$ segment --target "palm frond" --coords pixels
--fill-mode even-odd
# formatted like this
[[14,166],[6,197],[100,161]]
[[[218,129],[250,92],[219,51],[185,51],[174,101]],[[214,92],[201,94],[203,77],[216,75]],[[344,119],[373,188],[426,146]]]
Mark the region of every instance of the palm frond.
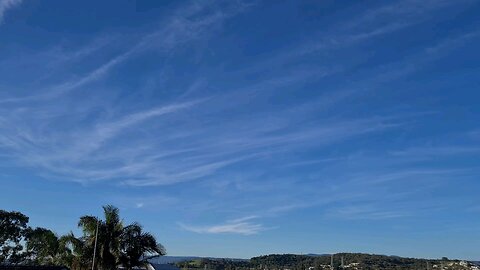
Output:
[[84,233],[85,234],[90,235],[94,235],[96,230],[97,224],[99,220],[96,217],[92,216],[82,216],[79,221],[78,223],[78,227],[80,227]]

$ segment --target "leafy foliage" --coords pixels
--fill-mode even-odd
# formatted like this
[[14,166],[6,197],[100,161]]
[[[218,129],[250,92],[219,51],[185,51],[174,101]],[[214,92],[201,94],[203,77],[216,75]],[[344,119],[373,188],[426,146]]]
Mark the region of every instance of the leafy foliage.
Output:
[[53,265],[60,248],[60,243],[58,238],[55,233],[50,230],[43,228],[38,228],[34,229],[29,229],[26,234],[26,251],[28,255],[35,264],[46,265]]
[[13,211],[11,212],[0,210],[0,263],[13,263],[13,264],[21,262],[24,258],[22,241],[28,228],[27,223],[28,225],[29,218],[22,213]]
[[122,265],[128,269],[130,269],[136,266],[141,266],[145,264],[149,258],[156,256],[166,255],[165,249],[162,245],[158,244],[154,236],[149,233],[143,232],[141,226],[137,223],[133,223],[123,229],[123,233],[121,237],[121,252],[120,261]]
[[153,256],[160,256],[166,254],[164,247],[158,243],[153,235],[143,232],[142,228],[138,223],[134,223],[128,226],[124,226],[120,218],[118,208],[108,205],[103,207],[105,221],[92,216],[85,216],[81,217],[78,225],[83,231],[84,235],[82,239],[86,244],[93,251],[96,234],[96,229],[98,225],[98,239],[97,243],[98,265],[101,270],[114,270],[119,264],[128,269],[138,266],[143,266],[147,259]]
[[104,221],[92,216],[81,216],[78,226],[83,230],[84,235],[83,239],[89,246],[94,247],[97,225],[98,225],[97,251],[98,263],[101,269],[106,270],[116,270],[117,260],[120,255],[120,241],[123,230],[123,225],[119,216],[119,209],[112,206],[108,205],[103,207],[105,219]]
[[[120,265],[128,269],[139,266],[143,266],[149,258],[166,254],[165,249],[152,234],[144,232],[140,224],[136,223],[124,226],[119,214],[119,209],[111,205],[103,206],[104,220],[88,215],[80,217],[78,225],[82,230],[84,236],[78,237],[71,233],[60,237],[50,230],[43,228],[37,228],[33,229],[28,227],[28,217],[18,212],[9,212],[0,210],[0,264],[11,264],[58,265],[68,266],[75,270],[89,270],[93,261],[95,242],[97,242],[96,250],[95,269],[106,270],[116,270]],[[25,247],[21,244],[25,242]]]

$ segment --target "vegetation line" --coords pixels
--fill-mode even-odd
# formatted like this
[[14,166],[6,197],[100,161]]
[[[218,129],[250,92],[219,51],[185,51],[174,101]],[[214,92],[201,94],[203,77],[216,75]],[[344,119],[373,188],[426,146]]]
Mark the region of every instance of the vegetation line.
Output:
[[[136,267],[143,267],[152,258],[166,254],[165,248],[160,244],[152,234],[145,232],[140,224],[135,222],[125,226],[119,215],[119,209],[111,205],[103,206],[104,220],[88,215],[80,217],[78,227],[82,229],[83,235],[78,237],[71,232],[66,235],[59,236],[49,229],[43,228],[32,228],[28,226],[29,218],[20,212],[0,210],[0,265],[51,265],[66,266],[73,270],[89,270],[91,265],[93,270],[114,270],[120,267],[130,270]],[[93,256],[96,252],[96,261],[93,265]]]

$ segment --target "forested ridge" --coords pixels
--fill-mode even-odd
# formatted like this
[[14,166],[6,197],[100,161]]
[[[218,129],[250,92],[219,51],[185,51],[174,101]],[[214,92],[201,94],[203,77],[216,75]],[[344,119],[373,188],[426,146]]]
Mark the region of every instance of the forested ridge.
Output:
[[292,270],[350,269],[365,269],[369,270],[386,269],[406,270],[427,269],[431,270],[436,269],[441,270],[480,269],[472,263],[458,260],[451,260],[447,258],[433,259],[403,258],[404,257],[367,254],[359,253],[339,253],[333,255],[333,265],[332,262],[332,255],[320,255],[316,256],[308,255],[284,254],[276,254],[254,257],[247,261],[216,260],[206,259],[177,263],[177,266],[183,269],[204,269],[227,270],[239,269],[246,270],[256,269],[269,270],[287,269]]

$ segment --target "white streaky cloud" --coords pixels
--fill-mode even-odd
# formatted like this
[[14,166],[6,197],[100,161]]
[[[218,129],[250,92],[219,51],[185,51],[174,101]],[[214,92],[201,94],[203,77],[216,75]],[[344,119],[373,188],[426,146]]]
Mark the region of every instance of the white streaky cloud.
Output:
[[46,52],[47,56],[51,57],[51,62],[46,64],[61,66],[66,63],[79,61],[86,58],[99,51],[106,48],[113,43],[117,42],[122,38],[114,34],[110,34],[108,35],[102,35],[94,38],[86,44],[80,47],[76,48],[67,47],[66,45],[59,45]]
[[334,218],[348,219],[355,220],[379,220],[399,218],[403,218],[410,215],[404,211],[396,210],[391,210],[379,209],[372,205],[357,205],[334,208],[328,210],[327,217]]
[[247,216],[231,220],[230,222],[235,223],[239,223],[255,219],[259,218],[260,217],[256,215],[249,215],[251,216]]
[[[299,57],[350,47],[359,43],[369,41],[375,38],[401,30],[421,23],[427,18],[430,13],[443,8],[447,8],[457,3],[450,1],[422,1],[410,0],[393,2],[377,8],[367,9],[368,11],[355,17],[343,24],[338,25],[334,27],[330,34],[322,31],[316,35],[322,38],[317,38],[312,41],[297,47],[291,48],[288,51],[266,60],[254,69],[270,69],[273,67],[280,67],[284,68],[285,64],[293,61],[297,61]],[[473,3],[476,1],[466,0],[461,1],[465,3]]]
[[133,47],[125,52],[118,55],[114,57],[105,63],[104,63],[95,69],[84,75],[81,78],[63,83],[59,85],[52,86],[41,94],[23,97],[8,98],[0,100],[0,104],[3,103],[21,102],[36,101],[40,101],[55,98],[59,96],[67,93],[73,90],[80,88],[101,78],[107,74],[115,67],[126,60],[139,48]]
[[[194,4],[188,11],[178,12],[172,17],[170,22],[166,22],[161,29],[152,33],[146,35],[137,43],[125,52],[118,55],[77,80],[69,81],[43,90],[42,94],[24,97],[19,97],[7,98],[0,100],[0,103],[5,103],[25,101],[30,101],[53,98],[97,80],[105,75],[114,67],[131,57],[133,54],[153,48],[164,48],[167,52],[177,45],[196,38],[200,33],[204,33],[209,28],[207,27],[230,16],[242,10],[240,9],[230,14],[223,12],[211,14],[196,20],[187,19],[191,16],[205,8],[207,5]],[[365,40],[375,36],[387,33],[405,27],[403,23],[394,23],[389,25],[385,25],[367,32],[361,32],[347,35],[342,38],[327,38],[328,47],[338,48],[346,44],[350,45],[359,41]],[[457,44],[462,40],[476,36],[479,33],[467,33],[459,38],[455,38],[443,43],[436,45],[428,50],[429,53],[433,53],[437,50],[444,49],[447,43],[451,46]],[[314,52],[325,48],[325,43],[321,40],[319,45],[311,45],[307,47],[293,50],[294,54],[286,58],[293,58],[303,54]],[[386,10],[398,13],[397,8],[387,8]],[[332,73],[336,73],[336,70],[328,70],[323,76]],[[437,6],[436,5],[420,5],[425,7]],[[279,59],[284,59],[286,56],[280,56]],[[174,36],[171,38],[164,38],[170,35]],[[413,9],[418,9],[416,3]],[[384,8],[382,8],[380,13],[384,13]],[[86,52],[91,51],[87,47]],[[414,4],[413,2],[405,6]],[[223,14],[221,17],[217,14]],[[444,6],[444,4],[438,6]]]
[[[365,89],[374,89],[378,86],[407,74],[436,54],[440,54],[452,46],[441,46],[430,52],[420,52],[427,57],[413,57],[385,67],[372,68],[371,75],[340,89],[334,88],[321,92],[316,100],[298,104],[273,112],[259,106],[257,111],[252,112],[255,116],[230,113],[256,102],[256,96],[291,89],[300,89],[304,83],[316,82],[325,77],[342,71],[344,67],[329,69],[323,66],[310,69],[302,67],[290,67],[287,71],[266,75],[253,82],[242,83],[211,98],[187,102],[181,102],[192,93],[202,97],[202,92],[214,78],[194,76],[187,83],[187,90],[172,98],[180,102],[165,103],[170,105],[152,108],[148,100],[142,100],[147,104],[134,104],[135,108],[115,104],[115,91],[107,89],[96,106],[91,105],[90,95],[77,99],[72,103],[62,104],[75,93],[73,89],[86,89],[87,84],[105,77],[114,67],[150,50],[158,50],[167,55],[176,45],[185,44],[204,35],[209,35],[211,26],[234,13],[230,11],[214,12],[203,12],[203,4],[195,3],[191,9],[174,14],[158,31],[145,35],[129,49],[104,63],[80,79],[68,82],[50,93],[46,93],[41,102],[32,103],[20,96],[15,104],[4,104],[0,118],[0,147],[4,150],[2,154],[24,167],[36,168],[48,177],[85,183],[100,181],[111,181],[119,184],[137,186],[167,185],[206,178],[227,170],[237,163],[248,161],[285,164],[277,159],[277,155],[305,152],[312,148],[319,150],[354,138],[400,128],[409,117],[369,117],[360,119],[340,114],[329,114],[329,110]],[[389,32],[402,25],[389,24],[386,29],[382,27],[340,34],[339,38],[358,35],[359,39],[368,39],[375,35]],[[56,101],[47,98],[60,92],[65,93]],[[294,165],[310,164],[293,161],[287,163]],[[161,32],[169,37],[163,42]],[[228,120],[222,119],[222,115],[229,115]],[[69,105],[81,107],[77,111]]]
[[[350,138],[395,127],[390,120],[385,123],[381,118],[350,120],[320,121],[316,124],[304,125],[294,118],[302,119],[304,112],[296,109],[285,117],[278,116],[278,123],[270,126],[263,124],[271,121],[260,116],[255,121],[241,118],[222,123],[194,123],[176,113],[186,111],[197,112],[208,108],[207,113],[215,113],[218,108],[210,106],[216,103],[215,98],[210,98],[164,106],[125,115],[118,119],[108,121],[100,120],[91,128],[81,129],[72,134],[58,133],[29,124],[36,123],[36,119],[24,122],[36,115],[26,115],[24,111],[16,117],[0,119],[0,127],[9,132],[0,133],[0,144],[22,163],[32,167],[43,169],[53,177],[86,183],[94,181],[114,180],[123,184],[135,186],[150,186],[171,184],[199,179],[213,174],[235,163],[251,160],[262,160],[276,153],[284,153],[314,146],[318,147],[340,142]],[[175,119],[176,129],[170,129],[167,122]],[[113,146],[110,141],[122,140],[121,146]],[[160,132],[161,136],[155,136],[155,132]],[[286,128],[290,130],[279,133]],[[54,122],[45,125],[51,126]],[[152,119],[156,121],[145,122]]]
[[[18,158],[35,167],[42,167],[49,171],[58,173],[61,175],[68,175],[74,179],[105,179],[111,177],[119,176],[119,173],[129,176],[153,166],[152,162],[136,163],[108,168],[89,165],[82,165],[88,160],[95,160],[95,158],[89,157],[90,153],[101,147],[108,140],[129,128],[150,119],[164,115],[173,113],[190,108],[202,101],[192,101],[181,103],[168,105],[130,114],[116,121],[99,123],[96,129],[83,134],[77,134],[70,138],[58,134],[53,136],[50,140],[43,137],[49,137],[34,134],[30,128],[16,127],[16,135],[10,134],[2,133],[0,137],[0,146],[5,149],[15,152],[21,153]],[[181,150],[177,150],[166,153],[151,155],[147,156],[153,159],[162,158],[177,153],[181,153]],[[56,145],[58,136],[64,140],[68,138],[72,142],[65,142],[65,145]],[[112,155],[111,159],[122,159],[121,154],[118,152]],[[0,126],[9,125],[5,119],[0,119]],[[191,174],[202,172],[202,168],[192,169]],[[145,149],[143,148],[134,150],[139,156]],[[99,160],[108,159],[108,153]],[[182,174],[186,176],[187,172],[182,170]],[[204,165],[203,169],[207,170]]]
[[[89,61],[100,55],[107,55],[111,49],[112,44],[120,44],[121,36],[113,33],[110,33],[94,37],[90,40],[80,44],[73,44],[69,42],[60,42],[52,47],[41,51],[35,51],[29,53],[25,52],[20,55],[12,54],[3,58],[0,62],[0,68],[8,66],[12,70],[28,68],[34,71],[29,74],[33,77],[38,77],[38,81],[47,81],[50,79],[54,82],[64,74],[67,78],[71,75],[68,71],[77,65],[82,64],[85,60]],[[44,82],[28,88],[43,89],[45,92],[53,89],[60,86],[58,85],[50,87],[46,87]],[[3,99],[4,103],[13,102],[16,100],[20,101],[22,97]]]
[[[43,88],[40,94],[35,94],[28,96],[4,98],[0,100],[0,104],[29,102],[33,101],[42,102],[58,97],[71,91],[80,88],[98,80],[109,73],[112,69],[126,60],[136,51],[136,47],[134,47],[111,58],[111,59],[92,70],[81,76],[72,80],[52,86],[44,87]],[[93,44],[90,44],[85,47],[78,49],[78,51],[72,53],[58,52],[57,48],[51,49],[55,52],[48,52],[45,54],[59,54],[57,55],[48,57],[47,61],[49,65],[53,65],[58,64],[61,69],[63,63],[87,57],[90,54],[102,47],[106,47],[109,40],[108,38],[96,40]]]
[[269,209],[268,209],[266,214],[271,215],[277,215],[283,213],[288,212],[299,209],[308,208],[313,206],[318,205],[318,203],[310,202],[306,203],[290,203],[287,205],[280,205],[272,207]]
[[74,147],[73,151],[76,151],[77,155],[81,155],[78,158],[82,158],[100,147],[106,141],[119,134],[127,129],[153,118],[185,110],[201,102],[201,100],[173,104],[158,107],[148,110],[133,113],[122,118],[116,121],[98,123],[92,133],[83,135],[84,139],[79,141]]
[[[257,157],[280,151],[288,151],[303,144],[307,147],[313,142],[317,144],[326,144],[366,133],[380,131],[391,126],[382,124],[376,120],[335,121],[334,123],[320,123],[316,126],[300,126],[284,134],[277,134],[277,130],[299,125],[291,121],[292,117],[301,119],[306,112],[301,105],[283,117],[279,116],[278,125],[267,126],[263,123],[272,123],[271,119],[258,118],[258,121],[238,119],[222,124],[220,129],[213,127],[209,124],[200,126],[193,129],[179,129],[180,136],[169,133],[163,134],[185,146],[176,149],[164,148],[160,145],[168,138],[164,136],[153,143],[148,140],[142,142],[146,146],[129,149],[126,158],[123,149],[108,150],[103,148],[100,157],[88,155],[107,144],[110,139],[122,134],[131,127],[153,117],[188,108],[200,101],[193,101],[140,112],[125,116],[119,120],[97,122],[93,131],[77,133],[71,138],[74,142],[67,147],[55,149],[50,153],[32,148],[13,136],[4,138],[0,141],[12,148],[24,149],[22,159],[34,166],[39,166],[79,181],[100,180],[118,177],[128,179],[122,182],[131,185],[158,185],[194,179],[206,176],[228,165],[246,158]],[[300,75],[298,78],[286,79],[273,83],[269,80],[264,84],[263,89],[276,88],[284,84],[289,85],[306,77]],[[211,108],[211,112],[221,111],[227,103],[222,99],[212,98],[204,105]],[[38,138],[50,137],[40,134],[31,134],[28,129],[23,129],[21,138],[26,139],[33,144],[41,143]],[[172,165],[168,158],[185,154],[189,155],[182,165],[176,163]],[[97,168],[100,163],[118,161],[119,165]],[[340,100],[334,96],[325,96],[329,106]],[[235,106],[243,105],[236,98]],[[203,138],[195,138],[200,133]],[[235,154],[242,158],[233,158]],[[86,166],[87,159],[91,165]],[[163,167],[170,168],[167,170],[160,169]],[[23,114],[20,119],[26,119]],[[64,141],[65,137],[57,140]]]
[[460,2],[467,3],[473,3],[476,1],[466,0],[462,0],[454,2],[446,0],[427,0],[423,1],[411,0],[407,0],[403,1],[399,1],[383,2],[387,4],[376,8],[369,9],[365,12],[353,20],[345,23],[342,27],[349,29],[369,27],[377,25],[381,25],[387,22],[397,22],[402,23],[406,22],[410,24],[413,22],[421,21],[428,17],[428,14],[434,11],[456,5]]
[[186,225],[182,223],[178,223],[181,228],[187,231],[203,234],[234,234],[249,235],[253,235],[257,234],[267,229],[261,224],[247,221],[255,217],[245,217],[247,218],[242,218],[225,222],[221,224],[208,226],[198,226]]
[[371,184],[376,185],[382,183],[398,181],[415,180],[416,183],[420,183],[420,180],[424,179],[439,179],[443,177],[450,177],[456,175],[468,173],[473,171],[473,169],[467,169],[463,168],[459,169],[455,169],[441,168],[443,169],[434,168],[430,169],[425,168],[421,169],[407,169],[399,171],[380,174],[369,174],[369,175],[356,178],[350,180],[350,183],[356,183],[364,185],[368,185]]
[[[444,39],[400,61],[374,67],[369,70],[369,76],[353,82],[339,89],[337,88],[331,91],[327,91],[317,100],[310,103],[312,108],[328,109],[339,103],[368,92],[373,92],[386,83],[407,76],[412,73],[435,60],[447,54],[452,50],[478,36],[478,31],[473,31]],[[380,35],[386,34],[406,26],[402,24],[395,23],[389,25],[381,26],[367,32],[362,32],[346,35],[326,38],[326,42],[321,40],[295,48],[259,63],[247,70],[241,71],[246,73],[263,70],[269,70],[273,67],[280,66],[284,69],[289,63],[306,55],[325,50],[344,48]],[[236,90],[225,95],[225,100],[244,100],[248,103],[252,95],[272,89],[277,90],[289,87],[307,81],[337,75],[348,68],[348,65],[332,67],[327,65],[319,68],[301,72],[297,71],[283,74],[280,79],[271,78]],[[305,103],[301,111],[309,107]]]
[[426,49],[427,54],[435,54],[443,51],[447,51],[460,46],[461,45],[472,39],[478,38],[480,35],[480,31],[471,31],[473,32],[468,32],[454,37],[445,39],[444,41],[440,43]]
[[[329,25],[315,33],[298,33],[300,38],[253,56],[246,61],[236,61],[237,53],[248,56],[249,52],[239,45],[229,54],[228,48],[217,49],[217,41],[231,43],[232,31],[221,32],[223,22],[240,11],[227,4],[211,1],[195,1],[171,13],[154,28],[134,34],[104,33],[74,47],[71,40],[30,56],[28,51],[17,66],[13,65],[18,55],[0,61],[1,70],[24,76],[18,83],[2,82],[0,86],[0,166],[31,172],[34,181],[38,178],[59,181],[70,181],[87,186],[108,187],[101,199],[132,211],[173,211],[199,220],[178,219],[180,228],[193,233],[254,235],[270,229],[265,220],[305,209],[317,213],[321,218],[383,220],[412,218],[437,206],[440,202],[432,202],[443,185],[460,186],[479,175],[480,168],[460,168],[460,161],[447,166],[435,162],[439,159],[474,158],[478,153],[478,130],[470,133],[470,140],[457,145],[442,141],[447,137],[427,139],[439,144],[431,146],[423,141],[410,148],[404,145],[429,115],[423,113],[431,107],[423,102],[411,107],[407,98],[396,103],[384,96],[408,94],[411,88],[401,89],[400,81],[420,87],[423,80],[410,80],[409,75],[429,68],[431,63],[478,39],[478,32],[439,36],[441,40],[422,45],[377,62],[372,49],[399,32],[429,21],[430,12],[454,3],[427,1],[435,7],[408,0],[404,2],[381,3],[382,7],[354,13],[350,22]],[[49,65],[34,75],[20,68],[29,64]],[[208,222],[200,219],[217,215],[231,217]],[[455,206],[455,195],[440,201]]]
[[154,170],[152,174],[146,174],[142,177],[135,179],[131,179],[123,181],[122,183],[131,186],[139,186],[137,187],[166,185],[189,181],[195,180],[210,175],[223,168],[244,159],[245,158],[235,158],[235,159],[219,161],[210,163],[206,162],[197,166],[193,165],[186,168],[172,168],[175,170],[168,170],[159,172]]
[[337,219],[358,220],[374,220],[397,219],[403,219],[426,214],[438,211],[445,211],[448,207],[449,204],[456,203],[446,200],[439,201],[433,200],[417,200],[419,199],[412,200],[412,192],[408,191],[403,194],[390,194],[394,196],[389,196],[380,200],[377,198],[366,199],[354,201],[346,201],[339,203],[339,206],[334,206],[326,209],[324,217]]
[[316,53],[323,51],[337,50],[342,47],[347,47],[363,42],[367,41],[371,39],[402,29],[415,23],[412,22],[408,23],[404,22],[402,23],[393,23],[385,25],[364,31],[349,33],[342,35],[337,36],[319,40],[313,43],[307,45],[294,51],[289,58],[294,57]]
[[346,158],[324,158],[320,159],[306,160],[296,162],[292,162],[285,165],[286,166],[292,167],[295,166],[305,166],[316,165],[320,164],[333,162],[341,160]]
[[20,5],[22,2],[22,0],[0,0],[0,25],[2,24],[5,16],[5,14],[8,10]]
[[442,146],[418,147],[409,148],[404,150],[398,151],[393,152],[392,155],[397,156],[409,157],[414,158],[436,158],[441,156],[445,157],[463,155],[480,154],[480,147],[462,146],[450,145],[452,146],[447,146]]
[[125,129],[131,127],[149,119],[160,116],[177,112],[183,110],[187,109],[201,102],[201,100],[193,101],[163,106],[144,111],[138,112],[128,115],[117,121],[108,123],[102,123],[98,124],[95,132],[94,133],[93,138],[89,138],[90,144],[97,145],[108,139],[113,137],[118,134]]
[[[39,94],[23,97],[19,97],[5,98],[0,100],[0,104],[4,103],[36,101],[55,98],[61,95],[68,93],[73,90],[81,88],[86,85],[102,78],[108,74],[112,69],[123,63],[134,55],[150,50],[158,50],[169,56],[175,48],[206,35],[216,25],[220,25],[222,21],[242,11],[247,7],[244,5],[239,5],[227,11],[223,11],[205,12],[205,10],[212,5],[206,1],[202,4],[196,3],[193,4],[194,8],[179,8],[179,12],[174,12],[175,16],[170,17],[168,21],[162,23],[160,28],[143,36],[136,44],[79,78],[74,80],[65,82],[45,89]],[[5,0],[7,3],[20,1],[10,0]]]

